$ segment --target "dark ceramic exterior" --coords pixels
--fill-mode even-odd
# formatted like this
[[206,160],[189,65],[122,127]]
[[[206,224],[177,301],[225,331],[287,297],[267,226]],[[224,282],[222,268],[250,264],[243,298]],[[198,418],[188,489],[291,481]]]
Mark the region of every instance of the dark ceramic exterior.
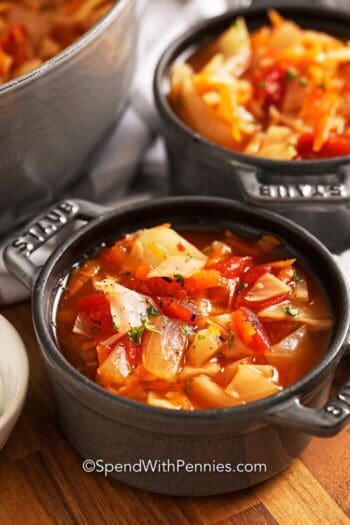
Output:
[[[183,470],[178,473],[112,473],[114,477],[133,486],[160,493],[191,496],[218,494],[237,490],[269,478],[284,469],[306,446],[312,434],[326,436],[336,434],[350,419],[350,385],[345,385],[334,400],[327,403],[332,376],[344,350],[343,346],[349,322],[349,303],[344,281],[330,253],[309,233],[283,218],[267,212],[250,209],[231,200],[200,197],[182,197],[157,200],[110,211],[87,202],[70,200],[62,202],[37,219],[6,247],[4,258],[8,269],[33,291],[33,321],[54,393],[59,421],[64,434],[84,458],[101,459],[108,463],[136,462],[141,458],[175,462],[179,459],[191,463],[267,463],[267,472],[243,473],[188,473]],[[176,227],[201,227],[219,230],[230,226],[240,232],[272,232],[284,239],[288,248],[311,269],[317,264],[317,278],[326,291],[335,320],[334,332],[330,346],[321,363],[300,381],[275,396],[239,407],[191,412],[159,409],[112,395],[84,377],[68,363],[59,351],[52,322],[60,284],[73,264],[95,249],[97,243],[114,239],[136,229],[170,221]],[[30,260],[30,255],[51,236],[76,218],[90,221],[56,249],[42,268],[36,267]]]
[[[175,40],[165,51],[158,64],[154,80],[155,99],[160,117],[170,163],[170,172],[173,192],[179,194],[193,194],[216,195],[242,200],[254,205],[268,208],[292,219],[304,226],[333,250],[340,251],[348,247],[348,240],[350,236],[350,156],[317,161],[279,161],[249,156],[220,147],[205,139],[185,125],[173,112],[167,101],[169,66],[177,59],[183,59],[227,28],[238,15],[244,16],[250,29],[254,30],[267,22],[266,7],[228,11],[223,15],[200,23]],[[313,6],[304,5],[300,7],[299,1],[299,7],[273,4],[283,15],[294,20],[305,27],[333,33],[348,40],[350,36],[350,15],[344,12]]]
[[81,38],[58,55],[31,72],[10,82],[0,86],[0,145],[0,179],[1,183],[0,204],[0,236],[16,226],[19,222],[32,216],[49,203],[61,196],[64,189],[84,167],[86,161],[117,120],[126,104],[135,63],[137,28],[136,5],[135,0],[119,0],[112,10],[95,26]]

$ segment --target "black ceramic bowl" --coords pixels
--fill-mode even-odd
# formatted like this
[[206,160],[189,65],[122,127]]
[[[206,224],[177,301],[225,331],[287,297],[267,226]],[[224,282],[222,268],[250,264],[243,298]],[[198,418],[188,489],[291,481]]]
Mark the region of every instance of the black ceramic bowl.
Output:
[[[267,479],[284,469],[306,447],[311,435],[330,436],[338,432],[350,419],[350,384],[344,386],[335,399],[328,403],[329,388],[335,369],[344,351],[344,340],[349,326],[349,303],[345,284],[338,268],[328,250],[306,231],[283,218],[265,211],[252,210],[231,200],[200,197],[180,197],[153,201],[113,210],[109,210],[83,201],[68,200],[62,202],[37,219],[6,247],[5,256],[6,267],[31,289],[34,326],[54,393],[59,421],[67,438],[83,457],[113,463],[137,463],[140,459],[176,462],[183,461],[187,464],[246,464],[249,471],[240,472],[204,471],[190,472],[183,468],[176,472],[121,472],[112,472],[113,477],[134,486],[160,493],[191,496],[217,494],[237,490]],[[301,380],[276,395],[244,406],[191,412],[160,409],[111,394],[83,376],[66,361],[59,349],[55,336],[54,317],[60,285],[73,264],[96,249],[96,245],[122,236],[129,231],[170,221],[175,227],[208,228],[218,230],[233,228],[243,233],[271,232],[283,239],[288,250],[295,254],[318,280],[325,291],[335,322],[333,335],[326,354],[320,363]],[[50,237],[70,222],[78,219],[87,220],[86,224],[56,248],[43,267],[36,267],[30,260],[31,254]],[[267,464],[260,470],[248,465]]]
[[[214,144],[191,129],[177,117],[166,99],[169,89],[169,68],[175,60],[184,60],[227,28],[237,16],[244,16],[251,31],[268,23],[266,7],[227,11],[224,15],[199,23],[175,40],[165,51],[159,61],[154,78],[154,93],[168,152],[173,193],[216,195],[235,198],[282,213],[303,225],[334,250],[340,251],[347,246],[350,235],[350,215],[347,208],[350,204],[350,156],[322,160],[298,161],[283,161],[260,158],[239,153]],[[321,7],[303,5],[298,7],[272,4],[282,15],[295,21],[303,27],[324,31],[348,40],[350,36],[350,14]]]

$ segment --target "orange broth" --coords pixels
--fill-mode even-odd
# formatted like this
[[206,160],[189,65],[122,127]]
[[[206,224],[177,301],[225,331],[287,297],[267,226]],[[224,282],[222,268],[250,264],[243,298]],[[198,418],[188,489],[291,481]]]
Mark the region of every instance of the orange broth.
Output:
[[[113,393],[158,407],[190,410],[239,405],[276,393],[299,379],[321,359],[329,344],[332,328],[332,319],[325,296],[317,282],[284,249],[275,238],[269,235],[253,241],[228,232],[182,231],[175,255],[186,271],[189,264],[202,264],[201,269],[186,278],[179,273],[157,277],[148,276],[158,265],[137,263],[131,270],[136,244],[142,238],[140,232],[130,235],[106,248],[71,271],[57,310],[57,335],[60,347],[67,360],[83,374]],[[141,308],[146,295],[145,310],[138,323],[122,328],[124,311],[132,316],[136,296],[137,308]],[[283,319],[268,318],[260,313],[278,306]],[[118,297],[126,301],[118,316]],[[199,251],[193,256],[185,241]],[[162,230],[167,235],[170,229],[166,224]],[[261,294],[269,295],[269,299],[260,299]],[[206,258],[199,263],[200,253]],[[286,345],[287,337],[295,338]],[[115,295],[126,289],[125,295]],[[129,299],[128,290],[134,290]]]

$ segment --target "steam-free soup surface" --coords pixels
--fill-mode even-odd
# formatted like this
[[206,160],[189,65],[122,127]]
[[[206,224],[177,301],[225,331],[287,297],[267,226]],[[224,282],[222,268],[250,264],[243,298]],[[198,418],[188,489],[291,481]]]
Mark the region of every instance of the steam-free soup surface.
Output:
[[297,260],[286,253],[278,240],[269,234],[254,240],[242,238],[231,232],[177,232],[168,225],[160,225],[128,235],[72,271],[60,300],[57,313],[57,336],[63,354],[79,371],[109,391],[156,407],[190,410],[241,405],[276,393],[299,379],[319,361],[327,348],[332,328],[332,319],[324,296],[317,284],[302,268]]

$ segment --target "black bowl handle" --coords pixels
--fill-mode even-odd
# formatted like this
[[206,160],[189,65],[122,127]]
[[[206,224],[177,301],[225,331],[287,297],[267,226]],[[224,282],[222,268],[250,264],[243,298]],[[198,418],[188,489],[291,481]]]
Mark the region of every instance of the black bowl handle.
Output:
[[48,240],[62,230],[70,223],[76,220],[90,221],[99,217],[107,212],[108,208],[90,202],[77,199],[66,199],[56,204],[37,217],[28,225],[5,247],[3,256],[5,264],[8,270],[16,276],[20,282],[31,290],[41,267],[36,265],[30,260],[31,255],[40,247],[45,244]]
[[265,175],[271,175],[267,170],[255,171],[247,169],[236,170],[241,190],[248,202],[260,205],[273,204],[280,204],[293,206],[297,204],[317,205],[324,204],[337,206],[350,204],[350,173],[340,172],[334,174],[339,180],[335,182],[327,183],[320,182],[319,176],[314,183],[309,180],[307,183],[301,182],[290,183],[284,182],[275,183],[261,182],[259,179]]
[[326,437],[330,437],[336,434],[350,422],[350,380],[341,387],[339,391],[323,408],[318,410],[303,406],[298,397],[294,397],[283,405],[279,406],[278,410],[274,409],[267,417],[267,421],[298,430],[317,436]]

